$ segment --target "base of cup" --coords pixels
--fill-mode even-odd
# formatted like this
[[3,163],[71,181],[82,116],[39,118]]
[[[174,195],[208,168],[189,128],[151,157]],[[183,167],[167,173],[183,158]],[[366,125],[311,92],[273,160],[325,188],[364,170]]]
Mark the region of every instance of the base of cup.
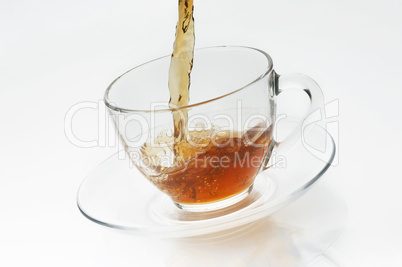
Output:
[[243,191],[235,195],[225,199],[217,201],[201,204],[185,204],[174,202],[175,205],[179,208],[185,211],[194,212],[201,212],[212,211],[222,209],[228,207],[237,203],[244,199],[248,196],[251,191],[253,187],[253,185],[250,186],[250,187]]

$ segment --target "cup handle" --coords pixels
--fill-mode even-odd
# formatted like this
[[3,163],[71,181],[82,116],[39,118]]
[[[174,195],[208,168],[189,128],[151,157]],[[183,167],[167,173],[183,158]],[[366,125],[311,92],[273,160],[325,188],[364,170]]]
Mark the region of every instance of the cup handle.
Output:
[[[306,93],[310,100],[310,104],[306,112],[303,117],[292,132],[281,142],[274,141],[274,145],[275,152],[279,155],[286,155],[299,141],[304,140],[304,136],[308,133],[303,130],[303,125],[309,125],[308,118],[311,113],[319,112],[321,119],[324,111],[324,99],[323,94],[318,84],[311,78],[305,75],[296,73],[286,74],[280,75],[276,73],[273,73],[274,83],[274,93],[276,97],[285,91],[296,90],[300,90]],[[268,163],[264,169],[265,170],[272,166]],[[278,127],[275,124],[274,128]]]

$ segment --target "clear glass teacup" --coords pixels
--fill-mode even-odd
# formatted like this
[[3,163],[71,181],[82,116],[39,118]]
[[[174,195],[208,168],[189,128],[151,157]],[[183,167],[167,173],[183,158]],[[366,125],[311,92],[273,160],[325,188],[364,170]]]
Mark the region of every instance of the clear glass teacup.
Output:
[[[255,177],[266,168],[274,148],[281,149],[290,146],[300,138],[301,124],[281,143],[276,142],[273,137],[275,126],[277,96],[284,90],[294,89],[304,91],[310,99],[310,105],[304,117],[321,106],[323,101],[321,90],[313,80],[306,76],[298,74],[278,75],[273,69],[273,64],[269,55],[260,50],[247,47],[225,47],[206,48],[195,50],[193,69],[191,75],[190,104],[183,107],[169,107],[168,73],[170,62],[170,56],[159,58],[131,69],[113,81],[106,91],[104,101],[114,121],[121,140],[132,162],[149,181],[171,198],[178,207],[190,211],[201,211],[214,210],[229,206],[245,198],[252,189]],[[182,138],[176,138],[173,114],[179,115],[185,125]]]

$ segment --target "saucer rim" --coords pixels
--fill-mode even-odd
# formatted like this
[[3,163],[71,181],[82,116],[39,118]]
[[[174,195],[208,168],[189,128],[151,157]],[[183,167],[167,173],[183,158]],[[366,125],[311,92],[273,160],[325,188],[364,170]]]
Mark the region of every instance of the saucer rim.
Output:
[[[80,185],[76,197],[76,203],[79,210],[84,216],[86,218],[93,222],[106,227],[136,234],[147,235],[154,235],[156,234],[161,237],[189,237],[217,232],[228,229],[228,222],[222,224],[212,223],[208,224],[209,219],[193,222],[195,221],[181,221],[176,224],[159,224],[158,227],[143,227],[122,225],[118,225],[97,219],[89,214],[92,212],[85,211],[80,205],[79,196],[82,188],[85,184],[86,180],[90,178],[91,173],[102,167],[104,165],[111,162],[113,157],[121,151],[118,151],[104,160],[90,171]],[[230,228],[237,227],[268,216],[288,205],[307,192],[326,172],[331,165],[335,157],[336,151],[336,146],[333,138],[324,127],[317,126],[322,130],[324,130],[330,141],[332,153],[322,168],[310,179],[300,187],[294,190],[290,193],[280,197],[272,202],[269,202],[269,206],[262,209],[255,208],[247,211],[247,214],[239,218],[236,218],[236,224],[233,224]],[[201,228],[203,230],[201,234],[194,233],[194,231]],[[241,215],[243,209],[233,212]],[[180,235],[174,234],[178,231],[180,231]],[[277,184],[274,186],[278,186],[277,181],[273,181]],[[148,207],[148,209],[151,203],[147,203]],[[261,172],[266,175],[266,171]]]

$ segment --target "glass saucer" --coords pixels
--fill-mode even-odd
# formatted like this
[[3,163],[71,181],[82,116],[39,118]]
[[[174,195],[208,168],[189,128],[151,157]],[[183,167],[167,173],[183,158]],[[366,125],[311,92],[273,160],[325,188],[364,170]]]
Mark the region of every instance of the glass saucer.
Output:
[[111,156],[90,172],[81,185],[77,195],[77,203],[80,210],[85,217],[99,224],[113,228],[138,234],[151,234],[160,237],[186,237],[209,234],[241,226],[265,217],[280,209],[305,193],[326,171],[332,163],[335,153],[335,145],[330,135],[322,128],[317,125],[310,125],[308,133],[304,141],[295,145],[287,155],[278,155],[274,152],[271,158],[272,167],[257,176],[252,190],[246,198],[234,205],[217,211],[201,212],[190,212],[181,210],[174,205],[170,198],[164,195],[142,176],[130,163],[129,159],[118,159],[118,153]]

